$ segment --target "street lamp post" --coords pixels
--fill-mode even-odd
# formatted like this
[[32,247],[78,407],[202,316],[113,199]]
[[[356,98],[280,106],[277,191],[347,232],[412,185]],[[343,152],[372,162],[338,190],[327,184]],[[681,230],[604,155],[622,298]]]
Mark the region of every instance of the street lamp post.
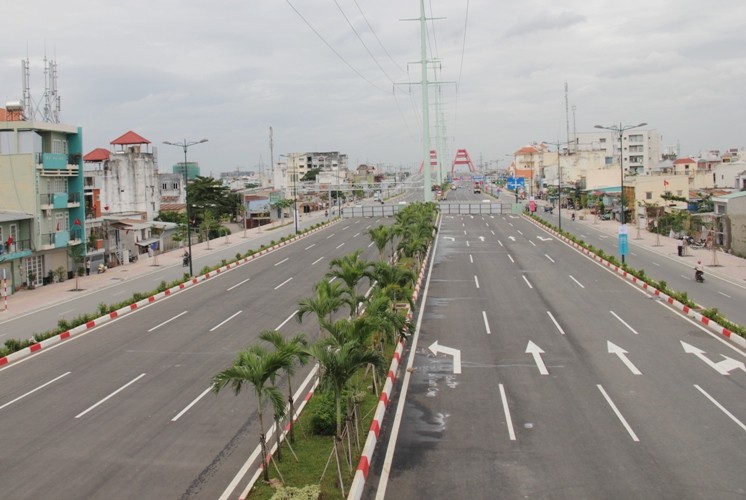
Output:
[[197,141],[188,141],[184,138],[183,142],[177,142],[163,141],[164,144],[183,148],[184,156],[183,174],[185,195],[185,202],[187,226],[188,254],[189,270],[190,276],[193,276],[192,255],[191,237],[190,218],[190,210],[187,185],[188,184],[187,165],[187,154],[188,148],[194,145],[204,143],[208,141],[208,139],[204,139]]
[[559,222],[558,226],[560,231],[562,230],[562,222],[561,211],[562,205],[561,198],[562,186],[562,182],[560,152],[560,146],[565,145],[569,145],[569,142],[554,142],[542,141],[546,144],[552,145],[557,148],[558,174],[558,218]]
[[297,178],[297,172],[296,167],[294,164],[292,178],[293,176],[293,193],[294,215],[294,222],[295,234],[298,234],[298,218],[297,195],[297,184],[296,186]]
[[[645,126],[648,124],[644,122],[637,125],[629,125],[623,126],[622,124],[609,126],[595,125],[594,128],[609,130],[618,134],[620,145],[619,144],[620,162],[620,222],[623,227],[625,223],[624,196],[624,181],[623,158],[623,133],[628,130]],[[621,252],[622,263],[624,264],[625,258],[625,253]],[[626,238],[626,233],[619,232],[620,237],[623,233]]]

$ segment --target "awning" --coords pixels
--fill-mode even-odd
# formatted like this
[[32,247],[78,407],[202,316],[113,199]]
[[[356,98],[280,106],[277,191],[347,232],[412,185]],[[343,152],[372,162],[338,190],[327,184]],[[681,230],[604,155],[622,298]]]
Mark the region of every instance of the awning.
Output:
[[152,243],[159,242],[159,238],[149,238],[151,239],[146,239],[141,241],[137,241],[136,244],[137,245],[146,247],[151,245]]

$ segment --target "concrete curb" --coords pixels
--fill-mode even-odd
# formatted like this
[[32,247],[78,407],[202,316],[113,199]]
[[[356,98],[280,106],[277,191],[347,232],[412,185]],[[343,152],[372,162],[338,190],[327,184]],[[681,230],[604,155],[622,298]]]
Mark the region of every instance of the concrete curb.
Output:
[[643,281],[614,264],[602,258],[557,232],[557,231],[538,222],[531,218],[524,215],[529,221],[558,238],[562,241],[589,258],[613,271],[618,275],[631,282],[652,296],[661,298],[672,308],[703,325],[713,332],[722,335],[741,347],[746,348],[746,338],[734,333],[728,329],[659,290]]
[[10,364],[40,351],[77,336],[87,331],[100,326],[112,320],[116,319],[159,300],[166,298],[175,293],[182,291],[219,274],[249,262],[296,241],[327,227],[340,222],[343,218],[339,218],[324,225],[295,236],[289,240],[279,243],[241,259],[200,276],[195,277],[167,290],[163,291],[83,324],[8,355],[0,359],[0,367]]

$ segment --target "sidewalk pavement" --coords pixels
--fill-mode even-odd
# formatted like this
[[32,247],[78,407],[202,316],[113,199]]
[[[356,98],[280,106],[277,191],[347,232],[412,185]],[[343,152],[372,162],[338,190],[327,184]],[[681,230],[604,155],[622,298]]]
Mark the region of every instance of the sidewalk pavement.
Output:
[[[184,249],[177,249],[152,257],[142,253],[136,262],[110,268],[102,274],[92,267],[90,276],[79,276],[78,286],[83,290],[79,296],[94,294],[118,281],[129,280],[173,266],[182,267],[182,258]],[[4,292],[0,300],[0,323],[55,304],[69,300],[74,297],[70,292],[75,288],[75,278],[63,282],[46,285],[30,290],[20,290],[6,298],[8,306],[6,311]],[[266,226],[246,230],[246,239],[240,225],[232,224],[231,229],[235,231],[230,235],[227,244],[225,236],[210,240],[208,250],[208,242],[192,243],[193,272],[198,273],[205,264],[216,265],[220,260],[202,262],[198,265],[193,261],[217,251],[241,245],[271,233],[275,235],[274,239],[279,239],[282,235],[292,233],[293,219],[285,219],[283,225]],[[327,219],[322,212],[302,215],[301,224],[310,221],[314,223]],[[259,248],[258,243],[250,248]],[[186,274],[189,268],[183,268]]]
[[[638,246],[657,253],[668,258],[685,263],[691,270],[692,276],[697,261],[701,261],[706,275],[711,274],[732,282],[742,285],[746,285],[746,259],[721,251],[715,251],[703,248],[685,247],[686,255],[678,257],[678,240],[664,235],[657,235],[644,229],[638,230],[636,226],[628,223],[628,241],[631,253]],[[597,230],[616,238],[618,233],[619,221],[604,221],[591,214],[585,214],[581,210],[575,211],[576,217],[575,221],[570,220],[573,210],[562,210],[562,229],[578,233],[578,228],[583,226]]]

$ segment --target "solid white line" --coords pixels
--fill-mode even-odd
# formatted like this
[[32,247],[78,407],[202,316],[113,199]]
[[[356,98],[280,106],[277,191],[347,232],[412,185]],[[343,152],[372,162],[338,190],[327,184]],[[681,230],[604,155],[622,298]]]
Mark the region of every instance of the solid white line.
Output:
[[486,311],[482,311],[483,318],[485,326],[486,332],[487,334],[491,334],[491,331],[486,313]]
[[582,288],[586,288],[580,282],[571,275],[568,276],[576,283],[576,284]]
[[616,318],[625,326],[636,335],[638,335],[638,332],[623,320],[615,313],[612,311],[609,312]]
[[730,418],[746,432],[746,425],[742,422],[729,411],[724,407],[705,391],[701,387],[694,383],[694,387],[698,390],[704,395],[718,408]]
[[26,393],[0,406],[0,410],[1,410],[10,405],[28,396],[66,376],[72,373],[69,371],[57,377]]
[[512,263],[516,263],[515,262],[511,255],[509,253],[508,256]]
[[246,279],[229,288],[225,291],[231,291],[241,285],[249,281],[251,279],[249,278]]
[[147,374],[143,373],[138,376],[126,384],[104,398],[73,418],[79,418],[94,409],[134,383]]
[[212,332],[242,313],[241,309],[239,311],[235,313],[208,331]]
[[187,313],[188,311],[185,310],[177,315],[155,326],[148,330],[146,331],[149,333],[166,324],[174,320]]
[[470,253],[469,257],[470,259],[470,263],[473,264],[473,257]]
[[555,263],[555,262],[549,255],[545,254],[545,257],[553,263]]
[[720,291],[717,292],[727,298],[731,298],[732,297]]
[[204,391],[173,418],[170,420],[173,422],[177,421],[181,417],[212,389],[212,385]]
[[562,335],[565,335],[565,331],[563,329],[559,324],[550,311],[547,311],[547,313],[552,321],[555,325]]
[[[421,307],[419,311],[415,332],[410,349],[410,353],[405,371],[400,394],[395,415],[386,449],[386,453],[377,489],[376,500],[383,500],[385,496],[388,480],[401,422],[403,412],[414,362],[414,353],[416,352],[422,320],[423,320],[425,307]],[[424,304],[427,298],[432,271],[435,260],[436,259],[432,258],[429,265],[427,277],[423,291]],[[433,255],[436,254],[439,239],[435,238],[433,248]]]
[[273,265],[275,266],[275,267],[280,265],[285,262],[289,260],[289,256],[288,258],[286,258],[280,261]]
[[289,321],[297,314],[298,310],[296,310],[285,320],[277,327],[276,326],[276,330],[279,330]]
[[476,275],[474,277],[475,284],[477,289],[479,289],[480,288],[478,279]]
[[281,287],[286,284],[294,278],[291,278],[293,277],[289,278],[285,281],[279,285],[274,288],[276,290],[280,288]]
[[614,403],[610,398],[604,389],[600,384],[596,384],[598,388],[616,415],[632,438],[635,442],[639,442],[638,438],[627,422]]
[[316,245],[315,243],[313,244],[312,244],[305,248],[305,250],[308,250]]
[[344,242],[340,244],[335,248],[337,249],[341,248],[345,243]]
[[510,412],[503,383],[502,382],[499,386],[500,393],[505,415],[506,422],[507,428],[508,426],[509,437],[511,441],[515,441],[516,439],[515,433]]
[[522,275],[523,278],[526,283],[529,287],[529,288],[533,289],[533,287],[526,277],[525,275]]
[[314,265],[322,260],[323,260],[324,257],[323,256],[321,257],[312,263],[312,265]]

